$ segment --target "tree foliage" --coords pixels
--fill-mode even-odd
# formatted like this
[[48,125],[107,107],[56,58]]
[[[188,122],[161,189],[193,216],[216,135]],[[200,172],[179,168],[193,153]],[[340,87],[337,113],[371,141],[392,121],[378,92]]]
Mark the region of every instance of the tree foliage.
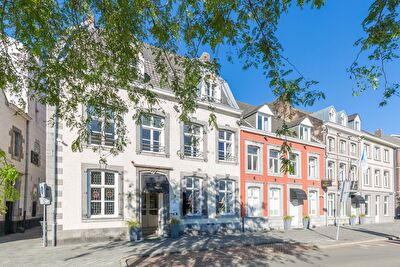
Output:
[[4,151],[0,149],[0,215],[7,213],[7,208],[4,202],[3,196],[10,201],[14,201],[18,199],[19,195],[15,185],[21,174],[17,171],[15,167],[6,159],[6,155]]
[[[128,142],[124,118],[128,110],[136,110],[133,120],[138,120],[158,105],[157,97],[152,90],[151,77],[140,69],[140,53],[145,43],[155,46],[154,52],[157,73],[161,76],[161,86],[170,88],[178,100],[181,120],[190,120],[191,114],[196,110],[197,86],[204,72],[209,71],[218,73],[219,65],[216,59],[208,64],[198,59],[199,50],[206,46],[215,52],[221,44],[233,47],[244,68],[257,67],[263,69],[270,89],[281,102],[290,105],[311,105],[325,95],[315,87],[317,81],[306,79],[284,55],[283,47],[276,35],[279,20],[293,5],[302,8],[322,8],[325,0],[209,0],[205,1],[187,0],[180,1],[140,0],[34,0],[2,0],[0,4],[0,89],[22,96],[21,88],[29,87],[29,96],[38,98],[42,103],[56,107],[56,115],[70,128],[79,134],[72,145],[74,150],[81,150],[87,138],[87,126],[92,118],[83,114],[82,107],[92,106],[96,112],[115,122],[117,139],[111,153],[122,151]],[[397,57],[398,33],[398,0],[377,0],[372,3],[371,8],[363,24],[366,36],[357,42],[363,52],[375,48],[369,59],[384,63]],[[385,73],[383,67],[363,66],[356,61],[350,68],[351,76],[359,80],[365,79],[376,88],[376,78]],[[398,93],[398,84],[385,84],[384,100]],[[283,130],[282,135],[291,134]]]

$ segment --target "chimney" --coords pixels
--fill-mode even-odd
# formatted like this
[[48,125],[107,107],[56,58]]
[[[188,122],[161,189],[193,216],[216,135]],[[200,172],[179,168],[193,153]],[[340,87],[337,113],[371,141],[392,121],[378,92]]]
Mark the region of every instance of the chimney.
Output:
[[376,135],[374,136],[381,137],[382,137],[383,133],[382,129],[376,129],[374,134]]
[[210,62],[210,54],[206,52],[203,52],[200,58],[201,61],[206,62]]

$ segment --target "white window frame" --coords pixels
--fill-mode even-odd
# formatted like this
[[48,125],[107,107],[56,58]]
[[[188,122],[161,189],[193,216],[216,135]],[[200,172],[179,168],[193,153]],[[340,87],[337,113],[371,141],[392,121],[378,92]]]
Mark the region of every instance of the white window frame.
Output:
[[371,197],[370,195],[366,195],[364,196],[365,202],[365,208],[364,212],[366,216],[369,216],[370,214],[370,201]]
[[[336,165],[334,161],[330,160],[328,160],[327,165],[327,179],[329,180],[333,180],[331,181],[335,180],[335,175],[336,173],[335,168],[336,170],[335,165]],[[330,163],[332,163],[332,166],[330,166]]]
[[[157,153],[165,153],[165,118],[161,116],[155,115],[151,115],[147,118],[142,117],[141,127],[140,132],[140,145],[141,151]],[[143,129],[151,131],[150,132],[150,139],[145,139],[150,142],[150,146],[148,150],[144,148],[143,143],[144,139],[142,133]],[[154,139],[154,132],[157,132],[156,131],[160,132],[159,143],[158,148],[159,146],[159,151],[154,151],[155,149],[153,146],[155,140]],[[154,126],[154,118],[156,117],[160,119],[161,119],[161,127]],[[143,123],[145,119],[149,119],[149,125],[146,125]]]
[[[374,186],[379,187],[381,186],[381,171],[377,169],[375,170],[374,171]],[[378,184],[377,182],[378,180]]]
[[[346,179],[347,168],[347,164],[343,163],[339,163],[338,170],[339,175],[338,178],[339,181],[342,181]],[[341,177],[342,172],[340,171],[342,170],[341,167],[342,166],[344,166],[343,171],[343,177]]]
[[[246,172],[251,173],[262,173],[262,146],[258,144],[252,143],[249,142],[248,144],[246,141]],[[252,146],[257,148],[257,155],[253,154],[249,154],[248,151],[249,146]],[[257,156],[257,167],[254,171],[253,167],[252,169],[248,168],[254,164],[252,164],[254,156]],[[249,163],[249,156],[251,157],[251,161]]]
[[[257,129],[269,132],[271,132],[271,116],[264,113],[258,112],[257,111],[256,119],[256,123]],[[260,126],[259,124],[259,120],[261,119],[262,124]],[[266,119],[266,123],[265,121]]]
[[[98,146],[113,147],[116,137],[116,126],[114,120],[106,117],[106,115],[92,114],[89,115],[91,107],[89,106],[86,110],[86,115],[91,117],[91,121],[90,122],[87,126],[88,134],[88,141],[87,139],[88,144],[94,146]],[[100,126],[100,131],[92,131],[90,123],[97,122]],[[94,143],[92,140],[92,133],[96,134],[100,136],[100,143]],[[113,131],[112,138],[109,132],[108,134],[106,129],[108,125],[113,125]],[[107,144],[108,140],[112,140],[113,144],[111,145]],[[103,112],[108,112],[103,110],[102,108]],[[95,111],[93,108],[93,112]]]
[[328,114],[329,118],[328,116],[329,121],[334,122],[336,121],[336,113],[332,108],[329,112],[329,116]]
[[389,196],[383,196],[383,215],[385,216],[389,216]]
[[[190,124],[184,124],[183,127],[183,150],[184,156],[188,157],[197,158],[202,158],[203,156],[203,144],[204,132],[203,134],[204,129],[203,125],[194,123]],[[193,139],[198,140],[198,142],[193,143],[189,144],[185,144],[185,137],[189,137],[192,143]],[[199,132],[197,134],[194,130],[195,126],[199,128]],[[184,132],[186,127],[188,127],[188,132]],[[188,150],[185,148],[189,148]],[[191,153],[187,153],[187,151],[189,152]]]
[[[282,215],[282,189],[281,187],[273,186],[269,186],[268,193],[268,216],[273,217],[283,216]],[[277,200],[275,194],[274,196],[272,195],[272,191],[277,191],[278,193],[278,198]],[[276,205],[277,203],[278,207],[273,207],[271,206]]]
[[346,126],[346,115],[342,114],[340,116],[340,123],[342,126]]
[[[88,218],[111,218],[118,217],[119,211],[119,194],[118,190],[119,182],[119,174],[116,172],[105,170],[98,170],[94,169],[87,171],[88,175],[87,177],[88,181],[87,186],[88,184],[87,191],[88,192],[87,196]],[[91,214],[91,202],[101,202],[101,213],[96,215]],[[92,184],[91,179],[91,174],[96,172],[101,173],[101,181],[99,185],[95,184]],[[114,185],[105,185],[105,173],[114,173]],[[114,214],[105,214],[105,202],[114,202]],[[91,200],[92,195],[91,188],[96,188],[100,189],[101,199],[99,200]],[[107,188],[114,189],[114,201],[105,200],[105,192]]]
[[[297,178],[301,177],[301,153],[296,151],[292,151],[290,154],[289,158],[292,164],[295,162],[296,164],[296,168],[294,168],[294,173],[288,173],[289,178],[290,177]],[[294,155],[296,156],[295,161],[291,159],[290,155]]]
[[347,142],[344,140],[340,140],[339,143],[339,153],[342,154],[346,154],[347,148]]
[[328,151],[331,152],[335,152],[335,142],[336,142],[334,137],[328,137]]
[[370,148],[371,148],[370,144],[364,144],[366,152],[366,154],[367,158],[371,158],[371,152]]
[[[219,179],[218,182],[218,194],[223,193],[224,193],[224,197],[223,200],[219,199],[219,202],[224,202],[225,206],[225,208],[224,212],[220,212],[218,209],[218,214],[221,215],[234,215],[235,213],[235,188],[235,181],[230,179]],[[232,200],[229,204],[229,200],[227,200],[227,196],[230,192],[232,195]],[[221,182],[225,182],[225,189],[223,190],[220,189],[220,184]],[[233,184],[231,190],[228,189],[228,182]],[[231,206],[231,212],[226,212],[228,205]],[[217,203],[217,207],[219,210],[219,203]]]
[[[308,215],[311,216],[318,216],[319,214],[319,193],[318,189],[312,188],[311,187],[308,191]],[[315,193],[315,213],[312,212],[312,203],[311,199],[312,193]]]
[[350,180],[353,181],[358,181],[358,177],[357,172],[358,174],[357,170],[357,166],[355,165],[351,165],[350,168]]
[[299,137],[301,140],[310,141],[310,133],[311,131],[310,127],[303,125],[299,125]]
[[354,157],[357,157],[357,144],[352,142],[350,144],[350,155]]
[[380,149],[381,151],[380,147],[374,146],[374,160],[380,161],[381,160]]
[[[281,167],[280,152],[279,148],[275,147],[268,147],[268,174],[271,175],[277,176],[281,175],[281,171],[280,169]],[[277,158],[275,158],[271,157],[271,151],[273,150],[278,152],[278,154]],[[276,166],[277,170],[277,171],[274,170]],[[271,163],[272,160],[272,165]]]
[[[218,137],[217,152],[217,156],[219,161],[224,161],[231,162],[235,161],[235,133],[231,131],[222,129],[218,131]],[[231,140],[227,139],[227,136],[229,132],[231,135]],[[223,150],[220,150],[220,143],[224,144],[223,145]],[[223,154],[223,159],[220,158],[220,152],[224,153]],[[228,149],[230,146],[231,150],[228,154]],[[221,138],[221,133],[223,133],[223,138]]]
[[389,171],[384,171],[383,174],[383,186],[386,188],[390,188],[390,175]]
[[384,162],[389,163],[390,162],[389,151],[388,149],[384,149],[384,159],[383,157]]
[[[320,165],[320,160],[319,155],[315,154],[308,154],[307,160],[308,174],[308,179],[313,180],[318,180],[320,177],[320,173],[319,175],[320,168],[319,163]],[[311,174],[311,169],[310,158],[314,158],[316,159],[315,166],[315,174],[317,175],[313,176]]]
[[[189,198],[189,195],[186,193],[191,190],[193,195],[193,192],[198,191],[199,193],[199,206],[198,211],[197,213],[193,213],[193,208],[184,215],[187,216],[200,216],[202,215],[203,201],[203,192],[202,188],[203,184],[203,178],[195,176],[186,176],[185,178],[184,176],[185,188],[185,192],[188,196],[187,197]],[[190,187],[188,187],[187,179],[192,179],[192,186]],[[195,182],[196,178],[198,180],[199,188],[196,188],[195,186]]]
[[369,168],[365,171],[364,176],[364,185],[369,186],[371,185],[371,168]]
[[200,96],[201,99],[205,99],[210,102],[220,103],[221,101],[221,88],[217,77],[212,74],[206,74],[203,78],[201,91]]
[[[246,183],[246,215],[249,217],[263,217],[264,209],[263,210],[264,194],[264,187],[262,183]],[[249,199],[249,188],[259,188],[259,194],[260,192],[258,210],[255,211],[257,212],[251,213],[250,211],[250,207],[248,199]]]
[[327,204],[328,205],[327,209],[328,217],[332,218],[333,217],[335,216],[336,204],[335,200],[336,196],[334,193],[328,193],[328,197]]

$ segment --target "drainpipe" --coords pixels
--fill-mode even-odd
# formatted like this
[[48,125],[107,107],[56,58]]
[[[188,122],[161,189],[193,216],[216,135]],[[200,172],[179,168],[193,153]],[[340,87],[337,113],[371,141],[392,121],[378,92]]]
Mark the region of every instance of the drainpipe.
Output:
[[54,138],[54,175],[52,195],[53,203],[53,212],[52,233],[52,244],[54,248],[57,244],[56,240],[57,234],[56,235],[57,228],[57,183],[58,177],[57,166],[58,162],[57,158],[58,150],[58,122],[59,124],[58,117],[58,105],[57,103],[55,107],[55,111]]
[[24,196],[23,215],[23,227],[25,233],[26,225],[26,216],[27,204],[28,184],[29,161],[28,159],[29,153],[29,120],[26,120],[26,129],[25,148],[25,166],[24,185]]

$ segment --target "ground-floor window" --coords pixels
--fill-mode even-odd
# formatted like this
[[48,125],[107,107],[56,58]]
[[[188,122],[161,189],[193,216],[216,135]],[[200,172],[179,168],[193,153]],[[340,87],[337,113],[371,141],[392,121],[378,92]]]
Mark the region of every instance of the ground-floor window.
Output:
[[187,215],[191,216],[196,215],[201,215],[202,213],[202,179],[198,177],[185,177],[184,181],[185,185],[185,188],[183,194],[183,215]]
[[383,208],[384,216],[388,216],[389,214],[389,198],[388,196],[384,196],[384,204]]
[[310,192],[309,190],[308,201],[308,211],[309,215],[313,215],[314,216],[318,215],[318,203],[317,205],[318,197],[318,192],[315,190],[311,190]]
[[329,193],[328,196],[327,207],[328,205],[327,209],[329,218],[330,217],[334,217],[335,215],[335,194],[331,193]]
[[280,216],[281,214],[281,192],[280,188],[270,188],[269,191],[269,199],[268,203],[269,209],[269,216]]
[[370,197],[369,195],[365,195],[365,215],[369,216],[370,214]]
[[89,215],[92,217],[111,217],[117,215],[117,206],[116,195],[118,195],[117,189],[118,187],[118,174],[113,172],[101,171],[95,170],[97,171],[89,171],[89,179],[88,183],[89,187],[89,193],[90,193],[88,197],[89,201]]
[[262,187],[261,187],[257,185],[248,185],[246,194],[247,198],[247,216],[251,217],[255,217],[262,216]]
[[217,211],[218,213],[223,215],[226,214],[234,214],[235,210],[235,185],[234,181],[225,179],[223,180],[219,180],[218,183],[218,195],[217,206],[218,204]]

